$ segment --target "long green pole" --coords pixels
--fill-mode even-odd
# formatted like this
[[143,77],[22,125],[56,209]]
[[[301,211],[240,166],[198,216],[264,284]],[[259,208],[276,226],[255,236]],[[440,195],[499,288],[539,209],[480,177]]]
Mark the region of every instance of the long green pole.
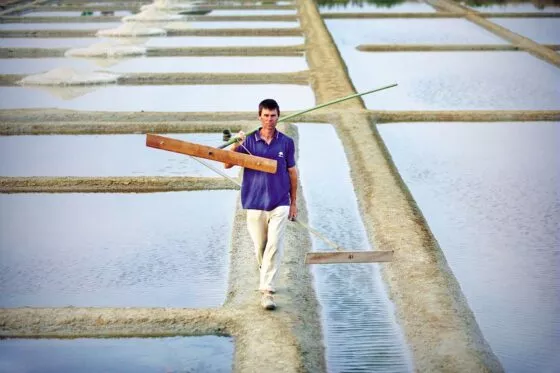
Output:
[[[314,107],[280,118],[277,122],[282,122],[300,115],[331,105],[344,101],[357,97],[376,92],[397,86],[396,82],[395,84],[390,85],[379,88],[365,92],[354,94],[331,101]],[[237,136],[233,137],[227,142],[219,146],[218,148],[222,149],[232,144],[238,140]],[[249,135],[254,133],[259,130],[260,126],[248,132],[244,135]]]

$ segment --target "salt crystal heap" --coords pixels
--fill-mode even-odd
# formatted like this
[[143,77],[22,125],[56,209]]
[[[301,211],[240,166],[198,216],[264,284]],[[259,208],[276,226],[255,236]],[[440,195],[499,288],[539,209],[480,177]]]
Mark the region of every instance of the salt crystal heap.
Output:
[[23,85],[48,86],[69,86],[90,85],[94,85],[112,83],[116,83],[120,75],[111,73],[97,72],[89,72],[77,71],[71,68],[57,68],[44,73],[27,76],[17,83]]
[[165,22],[183,20],[186,18],[183,16],[178,14],[174,14],[170,12],[165,10],[160,10],[151,4],[147,7],[144,7],[140,13],[129,16],[126,16],[121,19],[125,22]]
[[191,1],[169,0],[156,0],[151,4],[143,5],[140,9],[142,10],[153,9],[170,12],[194,12],[199,11],[203,9],[204,2],[200,1]]
[[147,48],[143,46],[125,45],[108,42],[94,44],[86,48],[79,48],[71,49],[65,52],[65,57],[107,57],[112,58],[119,57],[132,56],[145,55]]

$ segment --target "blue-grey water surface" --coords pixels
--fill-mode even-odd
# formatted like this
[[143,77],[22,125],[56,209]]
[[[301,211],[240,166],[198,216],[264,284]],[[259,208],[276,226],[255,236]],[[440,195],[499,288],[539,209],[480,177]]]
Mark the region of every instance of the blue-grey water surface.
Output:
[[48,194],[0,194],[0,307],[61,307],[66,306],[101,307],[218,307],[225,301],[229,261],[228,246],[237,191],[197,191],[141,194]]
[[514,373],[539,372],[555,372],[560,365],[560,269],[560,123],[400,123],[379,125],[380,132],[402,177],[425,216],[449,263],[487,340],[507,372]]
[[303,37],[267,37],[263,36],[253,37],[232,37],[226,36],[222,37],[206,36],[169,36],[165,37],[133,37],[111,38],[93,37],[71,38],[6,38],[0,39],[0,47],[6,48],[10,47],[29,48],[84,48],[97,43],[114,42],[131,45],[143,45],[147,47],[172,47],[177,48],[191,46],[202,47],[223,46],[221,47],[248,46],[266,46],[289,45],[300,45],[304,43]]
[[397,87],[363,97],[366,108],[374,110],[556,110],[560,109],[560,69],[525,52],[409,52],[375,53],[359,52],[353,48],[339,47],[349,71],[350,78],[358,91],[366,91],[391,84],[398,83]]
[[539,2],[532,2],[508,3],[502,3],[492,4],[483,2],[479,3],[470,1],[465,3],[459,2],[463,5],[473,9],[480,12],[496,12],[521,13],[532,12],[536,13],[549,12],[560,12],[560,6],[557,4],[539,4]]
[[556,18],[489,18],[488,20],[508,29],[513,32],[524,36],[538,43],[547,44],[560,44],[560,19]]
[[384,3],[380,2],[379,4],[374,3],[360,2],[356,1],[356,2],[341,3],[333,2],[328,4],[318,5],[321,13],[383,13],[406,12],[417,13],[434,12],[437,11],[428,4],[421,2],[406,1],[398,3],[393,3],[388,2]]
[[[77,17],[82,15],[82,11],[33,11],[22,14],[23,17]],[[116,11],[112,12],[111,16],[123,16],[132,15],[131,11],[125,10]],[[93,14],[86,16],[81,16],[86,19],[92,16],[96,17],[103,16],[102,11],[94,11]]]
[[[329,265],[314,265],[311,270],[315,278],[316,290],[321,307],[328,371],[332,373],[351,372],[409,372],[413,370],[408,351],[400,329],[395,320],[392,305],[388,298],[380,276],[378,264],[333,264]],[[368,241],[360,216],[343,148],[332,126],[328,125],[298,123],[299,141],[298,167],[309,214],[309,224],[339,245],[349,250],[370,250]],[[328,251],[333,250],[313,237],[313,251]],[[328,164],[328,167],[317,167],[318,164]]]
[[96,22],[88,23],[85,22],[81,23],[6,23],[0,24],[0,30],[91,30],[112,29],[118,27],[122,25],[122,23],[112,22],[104,22],[94,23]]
[[[0,176],[98,176],[102,177],[113,176],[187,176],[216,177],[216,173],[187,155],[146,147],[146,135],[31,135],[27,136],[0,136],[0,159],[11,161],[0,162]],[[221,132],[211,134],[161,134],[167,137],[215,147],[223,143]],[[239,171],[234,168],[225,170],[222,163],[208,160],[204,161],[208,163],[232,177],[236,177]]]
[[310,86],[285,84],[226,84],[216,85],[173,85],[125,86],[107,85],[54,87],[48,86],[38,87],[0,87],[0,109],[33,108],[54,108],[78,110],[107,111],[157,111],[161,112],[170,111],[176,112],[187,111],[213,112],[218,111],[246,111],[257,112],[258,103],[268,96],[273,94],[278,101],[282,103],[282,110],[303,110],[314,106],[316,101]]
[[109,372],[130,373],[175,372],[208,373],[227,373],[232,371],[233,351],[233,337],[201,336],[198,337],[136,338],[92,339],[40,339],[36,340],[24,339],[10,339],[0,340],[0,371],[18,373],[53,373],[72,372],[105,373]]
[[304,57],[285,57],[277,56],[263,57],[223,56],[189,57],[160,57],[131,56],[122,58],[72,58],[68,57],[36,58],[20,58],[0,59],[0,74],[32,74],[43,73],[56,68],[70,68],[87,71],[100,70],[118,73],[257,73],[294,72],[307,70],[307,65]]
[[[449,19],[405,19],[325,19],[325,23],[338,48],[345,47],[355,47],[361,44],[482,44],[507,44],[504,40],[490,32],[466,20],[453,18]],[[415,66],[420,69],[423,66]],[[371,69],[370,73],[376,71]]]

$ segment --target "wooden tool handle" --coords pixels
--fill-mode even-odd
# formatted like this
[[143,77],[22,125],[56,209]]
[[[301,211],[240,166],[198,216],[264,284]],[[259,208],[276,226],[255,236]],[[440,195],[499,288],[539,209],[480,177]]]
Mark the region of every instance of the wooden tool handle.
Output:
[[231,151],[223,150],[208,146],[188,142],[153,134],[147,134],[146,145],[150,147],[198,157],[225,163],[232,164],[247,168],[270,173],[276,173],[277,167],[277,161],[271,159],[244,154]]

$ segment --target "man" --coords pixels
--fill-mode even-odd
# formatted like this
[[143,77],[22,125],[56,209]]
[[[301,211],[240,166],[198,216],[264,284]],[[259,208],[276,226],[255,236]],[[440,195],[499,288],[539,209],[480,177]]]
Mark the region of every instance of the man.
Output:
[[[275,174],[268,173],[245,168],[241,192],[242,207],[247,210],[247,227],[253,242],[260,273],[259,280],[259,289],[262,293],[261,304],[264,309],[271,310],[276,308],[272,294],[275,293],[275,284],[283,254],[283,244],[284,234],[288,219],[293,220],[297,215],[296,197],[297,190],[298,174],[295,162],[295,147],[293,139],[280,132],[276,128],[280,113],[280,107],[274,99],[266,99],[259,103],[258,114],[261,126],[255,133],[247,136],[242,132],[238,133],[239,141],[233,145],[232,150],[238,152],[273,159],[279,163]],[[226,164],[225,168],[232,168],[232,164]]]

